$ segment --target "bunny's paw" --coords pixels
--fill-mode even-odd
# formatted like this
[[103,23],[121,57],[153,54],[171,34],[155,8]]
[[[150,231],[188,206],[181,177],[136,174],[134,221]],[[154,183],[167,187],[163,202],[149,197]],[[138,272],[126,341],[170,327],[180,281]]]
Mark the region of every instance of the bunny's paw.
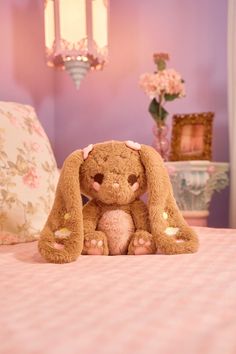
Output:
[[108,255],[109,252],[108,249],[107,241],[104,233],[100,231],[95,231],[94,233],[88,234],[85,235],[83,251],[82,254],[87,255]]
[[129,245],[128,252],[129,255],[143,255],[152,254],[156,253],[156,248],[155,243],[151,234],[146,231],[140,230],[141,231],[136,231],[132,237]]

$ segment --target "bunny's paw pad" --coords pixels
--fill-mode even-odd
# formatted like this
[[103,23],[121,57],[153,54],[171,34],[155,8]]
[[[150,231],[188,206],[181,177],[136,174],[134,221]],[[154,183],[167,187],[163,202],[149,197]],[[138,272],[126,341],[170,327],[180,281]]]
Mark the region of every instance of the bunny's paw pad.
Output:
[[84,254],[91,255],[103,255],[104,253],[104,244],[103,240],[90,239],[86,237],[85,239],[84,248]]
[[136,255],[140,255],[151,254],[152,252],[150,248],[151,244],[151,242],[150,240],[146,240],[146,241],[142,238],[138,238],[140,239],[135,239],[133,243],[134,247],[134,254]]

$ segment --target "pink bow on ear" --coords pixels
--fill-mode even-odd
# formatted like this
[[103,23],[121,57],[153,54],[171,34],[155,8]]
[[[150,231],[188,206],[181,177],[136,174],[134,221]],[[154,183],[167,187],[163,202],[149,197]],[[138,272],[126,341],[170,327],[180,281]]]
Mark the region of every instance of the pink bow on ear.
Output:
[[85,161],[87,159],[89,154],[93,149],[93,144],[91,144],[89,145],[83,149],[83,157]]
[[141,150],[141,145],[139,143],[128,140],[128,141],[125,142],[126,146],[134,150]]

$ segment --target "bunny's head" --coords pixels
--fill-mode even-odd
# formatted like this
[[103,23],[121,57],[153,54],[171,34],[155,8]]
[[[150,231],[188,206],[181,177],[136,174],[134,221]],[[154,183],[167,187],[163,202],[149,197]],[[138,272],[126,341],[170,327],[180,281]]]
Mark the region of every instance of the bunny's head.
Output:
[[134,145],[136,149],[129,147],[129,143],[109,142],[107,143],[99,144],[95,145],[80,167],[80,179],[81,193],[89,197],[89,198],[98,200],[106,204],[115,204],[122,205],[131,203],[145,192],[147,188],[147,180],[144,166],[141,161],[139,151],[141,147],[140,145]]

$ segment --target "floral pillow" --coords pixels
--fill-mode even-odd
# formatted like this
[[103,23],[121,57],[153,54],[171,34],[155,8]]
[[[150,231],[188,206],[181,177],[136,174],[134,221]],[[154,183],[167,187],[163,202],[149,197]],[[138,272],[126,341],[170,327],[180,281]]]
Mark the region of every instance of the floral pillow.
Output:
[[0,244],[11,244],[30,241],[38,239],[40,231],[45,223],[54,199],[55,189],[58,178],[58,172],[55,159],[48,139],[38,119],[34,110],[31,106],[8,102],[0,102]]

